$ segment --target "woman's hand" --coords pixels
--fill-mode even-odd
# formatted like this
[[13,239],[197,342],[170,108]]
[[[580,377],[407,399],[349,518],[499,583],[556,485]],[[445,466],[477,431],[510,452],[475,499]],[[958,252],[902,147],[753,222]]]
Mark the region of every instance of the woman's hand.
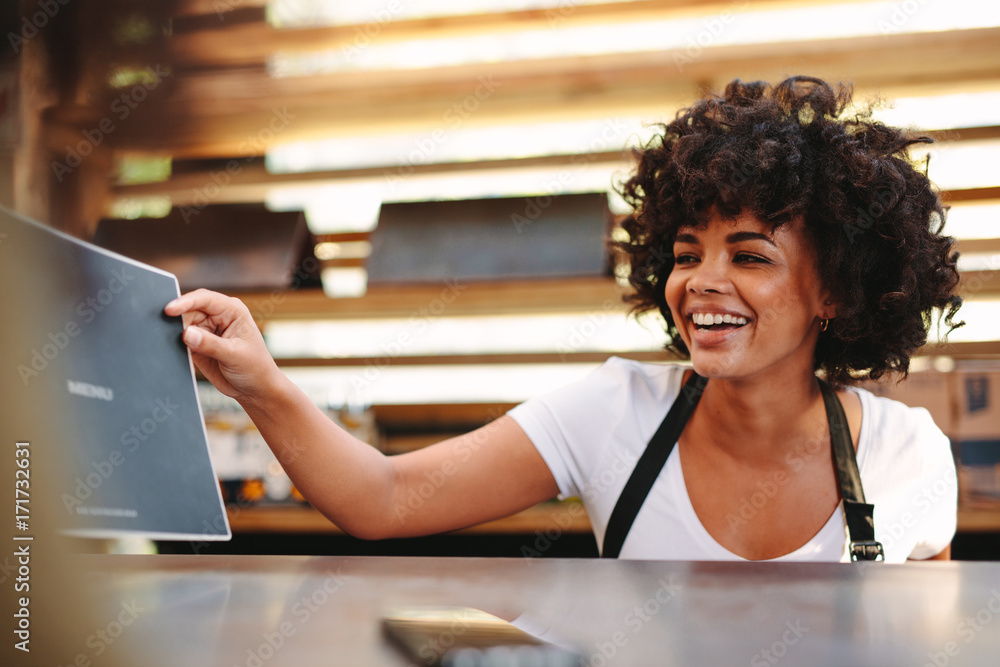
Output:
[[254,399],[266,394],[269,387],[281,374],[265,346],[263,338],[248,309],[242,301],[213,291],[198,289],[173,300],[165,306],[164,313],[170,316],[182,316],[185,327],[183,340],[191,350],[194,363],[210,382],[224,394],[235,399]]

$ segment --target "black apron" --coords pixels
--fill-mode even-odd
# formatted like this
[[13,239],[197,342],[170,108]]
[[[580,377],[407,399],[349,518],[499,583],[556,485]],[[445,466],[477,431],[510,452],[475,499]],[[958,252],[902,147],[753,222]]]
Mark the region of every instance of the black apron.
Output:
[[[610,517],[606,531],[601,557],[606,558],[617,558],[627,535],[642,505],[703,393],[708,380],[693,372],[644,451],[623,490]],[[875,540],[873,513],[874,505],[866,504],[846,415],[836,393],[825,381],[819,380],[829,426],[837,479],[850,539],[849,552],[852,561],[884,559],[883,545]]]

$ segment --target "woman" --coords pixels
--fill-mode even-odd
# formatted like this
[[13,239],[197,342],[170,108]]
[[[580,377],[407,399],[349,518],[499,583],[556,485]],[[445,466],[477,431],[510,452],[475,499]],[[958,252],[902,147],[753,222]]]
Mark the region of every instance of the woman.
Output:
[[[598,539],[608,553],[630,558],[710,560],[740,559],[849,560],[853,556],[891,560],[948,558],[955,528],[956,482],[949,442],[926,413],[848,386],[858,378],[907,372],[910,354],[925,341],[932,309],[942,309],[948,327],[959,305],[953,240],[940,234],[944,211],[929,182],[907,159],[907,147],[920,141],[864,117],[840,118],[851,96],[815,78],[795,77],[778,85],[731,83],[721,97],[710,97],[684,109],[640,155],[638,169],[622,190],[637,212],[624,224],[637,310],[659,309],[666,321],[671,348],[690,357],[692,369],[612,359],[582,381],[526,403],[477,431],[404,455],[388,458],[335,426],[277,369],[245,306],[237,300],[199,289],[168,304],[165,313],[186,319],[185,340],[206,377],[244,407],[306,499],[343,529],[362,538],[423,535],[456,529],[511,514],[557,495],[582,497]],[[862,490],[844,515],[855,448]],[[662,424],[662,459],[654,468],[642,455]],[[414,490],[433,476],[437,491],[417,504],[407,502]],[[837,390],[824,392],[816,370]]]

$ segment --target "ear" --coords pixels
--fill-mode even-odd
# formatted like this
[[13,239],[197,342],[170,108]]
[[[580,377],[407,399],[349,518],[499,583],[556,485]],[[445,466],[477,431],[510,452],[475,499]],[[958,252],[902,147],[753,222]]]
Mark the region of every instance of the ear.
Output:
[[820,319],[834,319],[837,315],[839,308],[839,304],[834,301],[827,291],[824,291]]

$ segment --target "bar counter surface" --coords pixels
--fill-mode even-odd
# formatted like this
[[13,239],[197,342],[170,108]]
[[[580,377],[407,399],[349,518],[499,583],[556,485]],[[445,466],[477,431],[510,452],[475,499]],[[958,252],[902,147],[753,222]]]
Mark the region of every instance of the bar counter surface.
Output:
[[[145,665],[196,665],[262,667],[317,665],[391,666],[412,664],[381,636],[381,612],[395,606],[452,605],[479,608],[546,638],[571,642],[583,652],[588,667],[611,665],[826,665],[935,666],[1000,664],[1000,562],[944,562],[885,564],[720,563],[548,559],[250,556],[85,556],[76,556],[85,586],[96,597],[95,619],[119,617],[128,606],[133,617],[104,657]],[[446,646],[452,639],[444,632],[439,641]]]

